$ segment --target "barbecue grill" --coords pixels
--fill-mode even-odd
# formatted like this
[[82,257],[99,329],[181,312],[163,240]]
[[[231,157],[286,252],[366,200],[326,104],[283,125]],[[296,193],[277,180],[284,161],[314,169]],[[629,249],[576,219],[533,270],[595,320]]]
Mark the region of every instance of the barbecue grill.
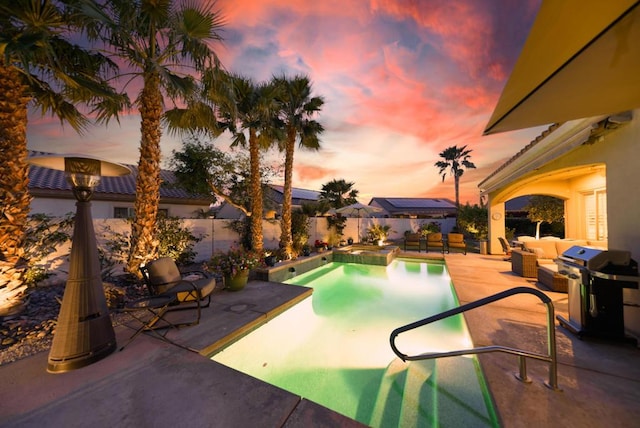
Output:
[[580,337],[587,335],[618,340],[626,340],[624,329],[623,288],[638,288],[639,279],[638,274],[638,263],[632,259],[629,251],[615,250],[602,250],[594,248],[578,246],[573,246],[564,252],[556,261],[558,268],[558,273],[567,277],[568,281],[568,303],[569,321],[561,316],[556,317],[562,326]]

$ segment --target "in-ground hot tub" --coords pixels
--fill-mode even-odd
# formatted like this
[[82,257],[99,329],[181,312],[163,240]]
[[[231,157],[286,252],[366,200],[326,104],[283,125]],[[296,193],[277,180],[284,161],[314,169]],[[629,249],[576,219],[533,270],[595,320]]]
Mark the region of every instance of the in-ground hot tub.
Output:
[[356,244],[350,246],[342,247],[320,253],[314,253],[309,256],[301,256],[294,260],[277,263],[274,267],[255,269],[255,279],[266,281],[283,282],[308,271],[333,261],[340,262],[363,264],[386,266],[392,262],[400,251],[399,247],[390,245],[382,246]]
[[360,244],[356,244],[350,246],[337,248],[333,250],[333,260],[337,262],[356,263],[361,264],[378,265],[387,266],[395,259],[400,250],[399,247],[391,245],[383,246],[366,245]]

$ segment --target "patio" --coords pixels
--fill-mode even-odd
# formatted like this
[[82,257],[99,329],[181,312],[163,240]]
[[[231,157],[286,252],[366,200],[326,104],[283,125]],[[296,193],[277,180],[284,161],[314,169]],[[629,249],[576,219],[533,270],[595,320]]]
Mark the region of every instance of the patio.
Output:
[[[359,424],[309,401],[225,367],[197,354],[142,335],[125,348],[92,365],[63,374],[46,374],[47,354],[43,353],[0,367],[0,426],[41,426],[44,420],[48,426],[167,426],[188,424],[192,426],[361,426]],[[640,418],[640,354],[636,346],[579,339],[556,324],[558,352],[558,383],[563,392],[552,391],[542,384],[548,379],[548,364],[528,360],[528,374],[533,383],[523,384],[512,375],[519,370],[516,356],[499,353],[479,355],[480,360],[503,425],[507,427],[542,426],[635,426]],[[277,314],[309,293],[307,288],[254,280],[240,293],[215,292],[212,306],[204,311],[201,324],[169,333],[171,339],[207,354],[224,342]],[[475,347],[496,344],[534,351],[546,349],[545,308],[535,297],[523,294],[465,313]],[[516,286],[536,286],[535,280],[515,276],[502,256],[450,254],[445,256],[461,305]],[[554,302],[556,314],[567,315],[567,294],[544,291]],[[133,331],[123,327],[116,327],[117,343],[124,343]]]

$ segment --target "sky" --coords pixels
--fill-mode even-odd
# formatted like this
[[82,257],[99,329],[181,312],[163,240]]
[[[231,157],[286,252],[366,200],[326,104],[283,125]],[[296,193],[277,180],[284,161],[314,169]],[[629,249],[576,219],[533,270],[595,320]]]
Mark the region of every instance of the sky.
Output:
[[[537,128],[486,136],[482,134],[529,32],[541,0],[218,0],[216,5],[226,21],[221,33],[223,41],[212,45],[226,69],[261,82],[269,80],[273,75],[307,75],[311,79],[314,96],[322,96],[326,102],[316,119],[325,127],[319,151],[296,150],[294,164],[293,187],[320,191],[322,185],[334,179],[350,181],[359,192],[359,202],[368,203],[372,197],[412,197],[455,198],[453,179],[448,173],[444,181],[434,165],[443,150],[454,145],[472,150],[470,159],[478,168],[466,170],[460,181],[460,202],[479,203],[479,183],[530,142],[543,129]],[[58,153],[80,153],[126,164],[138,164],[140,136],[140,116],[132,110],[106,126],[94,126],[81,136],[54,118],[31,112],[27,134],[29,149]],[[161,147],[164,161],[182,147],[182,137],[163,132]],[[212,142],[218,147],[228,149],[230,137],[225,134]],[[282,156],[273,151],[266,154],[266,162],[277,162]],[[272,179],[272,184],[282,184],[282,177]]]

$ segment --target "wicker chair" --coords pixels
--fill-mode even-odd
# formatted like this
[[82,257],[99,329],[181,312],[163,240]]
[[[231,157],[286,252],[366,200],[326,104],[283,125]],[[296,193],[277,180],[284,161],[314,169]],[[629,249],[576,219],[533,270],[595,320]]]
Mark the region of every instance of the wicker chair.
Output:
[[526,251],[518,249],[513,249],[511,253],[511,267],[513,272],[518,274],[523,277],[530,278],[537,278],[537,258],[536,254]]

